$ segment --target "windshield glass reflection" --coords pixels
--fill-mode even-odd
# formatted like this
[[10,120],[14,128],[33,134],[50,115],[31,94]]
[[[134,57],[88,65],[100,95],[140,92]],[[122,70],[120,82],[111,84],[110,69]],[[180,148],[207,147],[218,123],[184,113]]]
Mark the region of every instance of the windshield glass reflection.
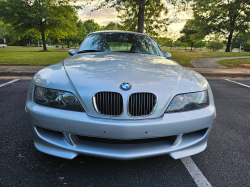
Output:
[[163,56],[163,55],[155,41],[149,37],[145,35],[128,33],[114,33],[110,32],[112,33],[94,33],[87,36],[78,50],[78,53],[97,52],[108,52],[112,51],[116,52],[137,53],[154,55]]

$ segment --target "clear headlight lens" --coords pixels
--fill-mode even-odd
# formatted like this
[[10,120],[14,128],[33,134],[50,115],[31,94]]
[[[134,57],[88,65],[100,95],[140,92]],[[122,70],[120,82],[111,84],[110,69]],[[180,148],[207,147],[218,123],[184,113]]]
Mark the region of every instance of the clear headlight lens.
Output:
[[170,104],[165,112],[165,113],[169,113],[187,111],[194,110],[203,108],[208,106],[209,104],[209,99],[207,90],[201,92],[191,93],[176,95]]
[[71,93],[69,92],[57,90],[35,86],[34,95],[34,102],[40,105],[46,106],[49,107],[61,109],[75,111],[84,112],[84,111],[76,97]]

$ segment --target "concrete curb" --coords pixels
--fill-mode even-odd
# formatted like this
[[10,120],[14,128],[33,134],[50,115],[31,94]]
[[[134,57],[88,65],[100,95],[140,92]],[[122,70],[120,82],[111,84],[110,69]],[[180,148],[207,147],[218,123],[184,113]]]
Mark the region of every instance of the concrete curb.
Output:
[[250,74],[238,73],[199,73],[205,77],[233,77],[231,78],[242,77],[246,78],[249,77],[250,79]]
[[[249,77],[250,79],[250,74],[238,73],[199,73],[202,75],[206,77],[246,77],[244,78]],[[0,71],[0,76],[33,76],[37,73],[36,72],[32,71]]]
[[37,73],[36,72],[28,71],[0,71],[0,76],[33,76]]

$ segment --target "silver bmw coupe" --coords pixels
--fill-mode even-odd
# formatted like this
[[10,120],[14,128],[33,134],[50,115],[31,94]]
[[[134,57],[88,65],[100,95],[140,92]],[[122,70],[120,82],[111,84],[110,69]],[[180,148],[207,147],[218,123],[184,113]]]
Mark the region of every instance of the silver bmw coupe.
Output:
[[211,130],[216,113],[213,96],[210,86],[206,79],[198,73],[183,67],[168,58],[172,57],[169,53],[163,54],[161,49],[153,38],[144,34],[124,31],[103,31],[89,34],[84,40],[77,51],[69,50],[70,57],[61,62],[43,69],[36,73],[29,86],[26,105],[26,110],[34,138],[35,147],[42,152],[63,158],[72,159],[79,154],[98,156],[116,159],[132,159],[167,154],[176,159],[200,153],[206,148],[209,134]]

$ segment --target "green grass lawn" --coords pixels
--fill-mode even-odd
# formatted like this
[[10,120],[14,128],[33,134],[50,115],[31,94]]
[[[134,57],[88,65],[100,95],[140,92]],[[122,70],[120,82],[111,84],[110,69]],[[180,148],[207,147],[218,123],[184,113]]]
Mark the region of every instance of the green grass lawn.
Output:
[[[5,48],[0,48],[0,52],[11,51],[17,51],[15,52],[24,51],[22,52],[29,51],[41,51],[44,49],[41,47],[32,47],[26,46],[28,47],[24,46],[8,46]],[[70,49],[65,47],[68,47],[65,45],[63,50],[60,45],[59,48],[53,47],[47,47],[47,50],[52,51],[64,51],[66,52]]]
[[250,52],[240,52],[242,53],[234,52],[196,52],[174,51],[166,50],[166,48],[162,47],[163,53],[168,52],[172,54],[172,59],[176,61],[181,65],[187,67],[193,67],[190,63],[191,60],[193,59],[202,58],[219,57],[223,57],[240,56],[250,56]]
[[[24,50],[31,51],[30,49],[39,51],[43,49],[42,48],[36,47],[28,47],[12,46],[7,46],[7,48],[0,48],[0,65],[32,65],[36,66],[41,65],[49,65],[54,64],[61,61],[65,58],[69,56],[67,52],[66,53],[66,49],[65,52],[1,52],[1,50],[5,50],[9,48],[9,50],[16,51],[16,50],[20,51]],[[218,57],[243,56],[250,56],[250,52],[243,52],[239,53],[235,52],[228,53],[224,52],[198,52],[172,51],[168,51],[169,47],[162,47],[163,52],[170,52],[172,55],[172,59],[178,62],[180,65],[188,67],[192,67],[191,63],[190,65],[190,60],[198,58]],[[53,51],[54,50],[58,50],[57,48],[53,48]],[[52,48],[47,48],[51,51]]]
[[243,58],[239,59],[230,59],[222,60],[218,61],[218,63],[229,68],[235,68],[237,67],[250,69],[250,58]]
[[54,64],[59,62],[69,56],[69,54],[68,53],[60,52],[0,52],[0,65],[19,65],[38,66],[45,66]]

